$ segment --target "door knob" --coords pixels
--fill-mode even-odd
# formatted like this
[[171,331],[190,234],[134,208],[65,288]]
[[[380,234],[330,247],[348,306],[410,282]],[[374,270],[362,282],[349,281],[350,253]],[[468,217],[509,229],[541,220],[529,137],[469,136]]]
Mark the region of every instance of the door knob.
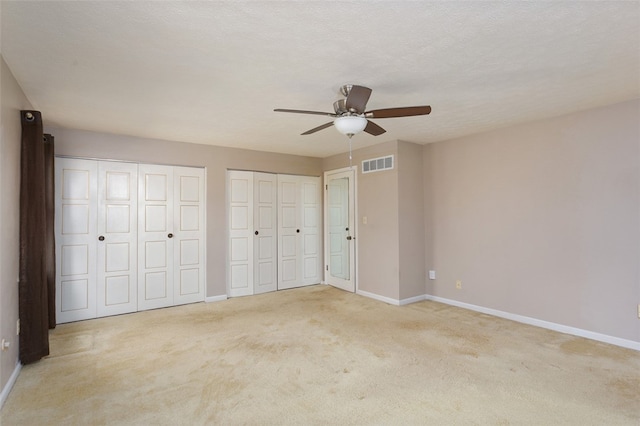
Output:
[[345,231],[349,231],[349,227],[347,227],[346,226]]
[[167,236],[169,237],[167,238],[172,238],[173,236],[172,232],[171,234],[170,232]]
[[255,235],[259,235],[259,231],[256,230],[255,233]]
[[346,239],[350,241],[351,239],[352,241],[352,236],[347,236]]
[[101,235],[101,236],[98,237],[99,241],[104,241],[105,239],[105,237]]
[[301,231],[298,229],[295,231],[298,233]]

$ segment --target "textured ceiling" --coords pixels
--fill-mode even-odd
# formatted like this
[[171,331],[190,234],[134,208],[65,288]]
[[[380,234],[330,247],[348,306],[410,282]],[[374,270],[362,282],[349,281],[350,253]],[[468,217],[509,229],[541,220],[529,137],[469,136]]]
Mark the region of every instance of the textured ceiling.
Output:
[[27,2],[1,2],[1,53],[34,107],[42,112],[47,124],[74,128],[190,142],[323,157],[347,150],[347,138],[331,128],[306,137],[299,134],[330,120],[321,116],[275,113],[274,107],[330,111],[343,83],[363,84],[374,89],[367,109],[429,104],[434,110],[429,116],[375,120],[388,131],[381,136],[355,135],[354,148],[397,139],[423,144],[640,97],[640,2],[416,2],[400,1],[322,2],[226,1],[196,2]]

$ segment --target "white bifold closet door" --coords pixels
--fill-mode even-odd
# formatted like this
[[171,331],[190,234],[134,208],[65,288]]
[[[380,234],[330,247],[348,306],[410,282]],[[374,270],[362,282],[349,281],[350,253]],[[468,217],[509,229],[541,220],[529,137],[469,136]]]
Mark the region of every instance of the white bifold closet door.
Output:
[[280,174],[278,178],[278,266],[278,289],[285,289],[321,283],[321,266],[322,262],[320,226],[321,216],[321,182],[319,177],[288,175]]
[[203,301],[205,296],[205,197],[205,179],[204,168],[174,167],[174,251],[173,255],[174,273],[173,304],[178,305]]
[[193,168],[140,164],[139,169],[138,202],[138,310],[145,310],[201,301],[204,297],[204,170]]
[[136,266],[137,164],[60,158],[56,158],[55,170],[56,174],[56,213],[55,217],[57,274],[56,297],[57,322],[61,323],[137,311],[136,290],[137,273]]
[[98,317],[134,312],[137,310],[137,200],[137,181],[138,165],[132,163],[98,162],[98,215],[97,228],[98,232],[97,253],[97,285],[96,304]]
[[97,177],[98,163],[94,161],[55,158],[55,193],[56,275],[56,318],[58,323],[74,321],[96,317],[96,281],[97,271],[96,267],[97,227]]
[[258,294],[277,290],[277,178],[275,174],[241,171],[228,171],[228,196],[229,242],[227,279],[229,296],[232,297]]
[[204,300],[205,271],[204,246],[204,169],[64,158],[56,158],[55,204],[56,262],[56,304],[57,322],[62,323],[200,301]]

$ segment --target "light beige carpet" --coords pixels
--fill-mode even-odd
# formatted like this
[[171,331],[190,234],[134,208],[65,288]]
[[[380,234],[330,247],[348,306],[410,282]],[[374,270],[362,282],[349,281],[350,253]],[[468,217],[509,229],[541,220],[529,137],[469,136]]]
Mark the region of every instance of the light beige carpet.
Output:
[[0,415],[2,425],[215,425],[258,424],[399,425],[507,424],[522,425],[640,425],[640,353],[630,350],[525,325],[433,302],[397,307],[322,285],[207,304],[197,304],[61,325],[51,333],[52,355],[36,364],[24,367]]

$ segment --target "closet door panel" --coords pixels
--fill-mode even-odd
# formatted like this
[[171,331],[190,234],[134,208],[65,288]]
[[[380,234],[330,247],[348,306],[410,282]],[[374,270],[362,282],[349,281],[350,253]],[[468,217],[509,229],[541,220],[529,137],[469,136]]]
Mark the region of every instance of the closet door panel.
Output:
[[82,320],[96,317],[96,258],[95,254],[97,239],[97,182],[98,170],[96,161],[59,158],[55,158],[55,196],[56,270],[56,314],[58,323]]
[[278,289],[284,289],[320,283],[322,258],[321,253],[321,230],[320,226],[321,214],[321,183],[319,177],[296,176],[290,175],[278,175],[279,203],[279,270]]
[[137,310],[137,208],[138,165],[132,163],[98,162],[99,187],[98,192],[98,230],[99,238],[97,244],[97,317],[133,312]]
[[277,290],[277,223],[276,219],[277,213],[277,176],[273,174],[255,172],[254,177],[254,254],[253,258],[254,268],[254,295]]
[[304,177],[301,184],[302,196],[302,245],[301,250],[302,262],[302,285],[309,285],[316,284],[321,282],[322,249],[321,244],[322,238],[320,233],[321,213],[321,183],[319,177]]
[[300,206],[301,202],[300,181],[300,177],[291,175],[278,175],[278,288],[279,290],[292,288],[300,286],[302,281],[301,276],[302,268],[300,263],[301,259],[299,255],[300,242]]
[[229,171],[227,176],[228,182],[228,218],[229,230],[227,284],[229,297],[244,296],[253,294],[254,266],[253,262],[254,244],[254,219],[253,202],[254,196],[253,173],[242,171]]
[[173,225],[173,167],[165,166],[140,164],[138,175],[138,287],[138,310],[154,309],[173,305],[173,283],[174,277],[173,256],[174,252]]
[[174,167],[174,226],[174,274],[173,299],[175,305],[203,301],[205,293],[204,250],[205,208],[204,202],[205,194],[205,176],[204,169],[196,168]]
[[243,171],[228,171],[228,212],[229,216],[228,293],[231,297],[263,293],[277,290],[277,178],[275,174]]

